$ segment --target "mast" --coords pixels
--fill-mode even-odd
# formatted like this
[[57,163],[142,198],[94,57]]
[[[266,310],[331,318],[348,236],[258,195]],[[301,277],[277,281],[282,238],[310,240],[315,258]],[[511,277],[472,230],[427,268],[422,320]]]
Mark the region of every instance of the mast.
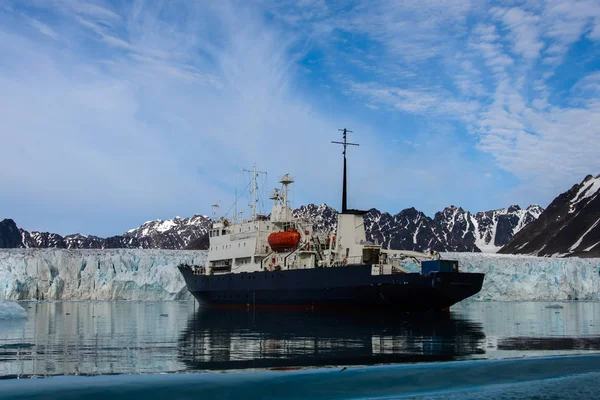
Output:
[[289,201],[288,197],[289,193],[288,188],[289,185],[294,182],[293,178],[290,177],[289,174],[285,174],[280,180],[281,185],[282,183],[283,189],[283,203],[285,215],[284,215],[286,222],[289,218],[288,212],[289,206]]
[[213,209],[213,222],[216,221],[217,210],[220,206],[219,202],[214,204],[211,205],[211,206]]
[[257,180],[258,174],[266,174],[266,172],[261,171],[257,171],[256,166],[256,164],[254,164],[253,170],[248,170],[244,169],[245,172],[250,172],[252,173],[253,187],[252,191],[253,195],[253,202],[250,206],[252,210],[252,220],[256,220],[258,197],[257,199],[258,185]]
[[342,213],[347,213],[347,167],[346,154],[347,146],[350,145],[359,146],[359,144],[347,142],[347,133],[353,133],[345,128],[337,130],[343,132],[343,142],[333,141],[331,142],[335,144],[339,144],[343,145],[343,181],[342,204]]

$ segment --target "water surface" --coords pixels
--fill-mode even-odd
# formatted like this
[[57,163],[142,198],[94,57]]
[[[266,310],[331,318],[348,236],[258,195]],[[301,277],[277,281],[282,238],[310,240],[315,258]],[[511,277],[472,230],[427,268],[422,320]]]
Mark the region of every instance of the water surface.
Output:
[[332,366],[347,367],[365,365],[444,361],[455,361],[597,353],[600,349],[600,302],[570,302],[554,303],[532,302],[469,302],[456,305],[449,314],[385,314],[357,312],[344,313],[235,310],[198,310],[193,302],[124,302],[22,302],[29,315],[28,321],[0,321],[0,376],[6,378],[57,375],[80,375],[238,370],[266,368],[284,370],[302,367]]

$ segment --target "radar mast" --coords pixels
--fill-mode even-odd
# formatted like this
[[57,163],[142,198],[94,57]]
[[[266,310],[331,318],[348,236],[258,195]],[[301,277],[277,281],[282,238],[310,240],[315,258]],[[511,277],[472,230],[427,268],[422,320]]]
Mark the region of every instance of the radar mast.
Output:
[[252,171],[245,169],[243,171],[252,173],[252,187],[251,191],[253,196],[253,201],[250,207],[252,210],[252,220],[256,220],[257,216],[258,200],[258,184],[257,179],[260,174],[267,174],[267,172],[261,171],[257,171],[255,163]]
[[343,145],[343,181],[342,204],[342,215],[348,211],[347,206],[347,165],[346,156],[347,146],[359,146],[359,144],[347,142],[347,133],[352,133],[352,131],[345,128],[341,129],[337,129],[343,133],[343,142],[333,141],[331,142],[335,144],[339,144]]

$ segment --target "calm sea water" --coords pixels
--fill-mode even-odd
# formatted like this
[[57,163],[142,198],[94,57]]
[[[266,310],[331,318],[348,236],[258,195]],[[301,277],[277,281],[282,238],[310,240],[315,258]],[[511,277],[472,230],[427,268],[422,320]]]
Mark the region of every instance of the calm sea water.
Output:
[[400,314],[261,311],[198,310],[193,302],[123,302],[22,302],[30,317],[25,321],[0,321],[0,376],[6,378],[59,375],[83,375],[269,369],[284,370],[300,367],[351,366],[441,361],[455,361],[583,354],[600,352],[600,302],[529,303],[517,302],[472,302],[453,306],[451,313],[414,315]]

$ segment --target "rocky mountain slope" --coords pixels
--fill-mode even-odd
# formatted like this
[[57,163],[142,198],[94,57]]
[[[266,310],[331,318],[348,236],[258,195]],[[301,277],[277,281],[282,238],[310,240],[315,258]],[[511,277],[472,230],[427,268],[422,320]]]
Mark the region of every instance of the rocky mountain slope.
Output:
[[507,254],[528,254],[542,256],[567,256],[596,257],[600,256],[600,175],[595,177],[588,175],[583,181],[557,197],[553,201],[537,220],[533,222],[520,231],[500,252]]
[[194,242],[202,249],[207,248],[207,233],[211,223],[210,218],[200,215],[195,215],[189,218],[182,218],[178,217],[165,221],[161,220],[149,221],[140,226],[121,235],[105,238],[75,234],[64,236],[53,233],[33,231],[29,232],[18,228],[15,222],[9,218],[0,222],[0,248],[56,248],[79,249],[130,248],[184,249]]
[[22,241],[21,233],[12,219],[6,219],[0,222],[0,248],[13,248],[24,247]]
[[[413,208],[406,209],[395,215],[372,209],[365,216],[365,228],[368,240],[382,244],[386,248],[424,251],[429,249],[439,251],[494,252],[507,243],[519,230],[538,217],[543,210],[538,206],[531,206],[523,210],[517,206],[474,214],[457,207],[451,206],[435,214],[433,219]],[[13,220],[5,220],[0,223],[0,247],[90,249],[115,248],[207,249],[208,245],[207,232],[212,221],[206,216],[196,215],[189,218],[176,218],[164,221],[160,220],[150,221],[121,235],[107,238],[77,234],[62,236],[54,233],[40,232],[29,232],[18,228]],[[318,230],[332,231],[336,229],[338,212],[325,204],[319,205],[310,204],[294,210],[294,215],[312,222]]]
[[[511,240],[514,235],[525,226],[539,217],[543,210],[540,206],[533,205],[524,210],[515,205],[507,208],[473,214],[460,208],[450,206],[435,214],[433,219],[414,208],[406,209],[395,215],[384,213],[372,208],[365,216],[365,229],[368,240],[382,244],[385,248],[423,251],[430,249],[440,251],[495,252]],[[337,211],[324,204],[318,206],[310,204],[294,210],[294,215],[312,221],[315,227],[322,230],[335,230],[337,222]]]

